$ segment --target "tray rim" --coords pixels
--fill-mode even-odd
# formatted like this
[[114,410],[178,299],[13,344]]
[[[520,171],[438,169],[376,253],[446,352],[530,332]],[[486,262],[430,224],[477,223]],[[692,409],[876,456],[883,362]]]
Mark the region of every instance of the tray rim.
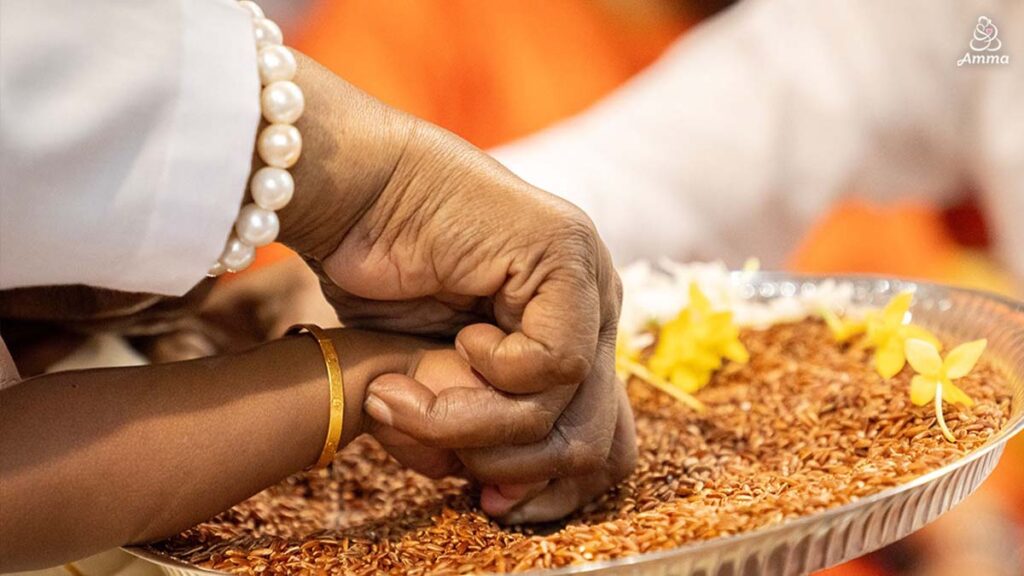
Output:
[[[770,537],[776,534],[804,528],[811,524],[824,523],[915,490],[965,467],[995,450],[1002,450],[1008,441],[1024,429],[1024,410],[981,447],[954,461],[904,483],[836,507],[739,534],[693,542],[672,548],[607,560],[595,561],[552,569],[534,570],[518,573],[529,576],[551,576],[586,573],[656,562],[705,550],[712,552],[740,541]],[[969,294],[1006,307],[1012,312],[1024,315],[1024,302],[999,294],[979,289],[913,279],[870,274],[797,274],[780,271],[762,271],[752,272],[730,271],[730,282],[749,284],[780,282],[823,282],[829,280],[841,283],[885,282],[902,286],[915,291],[919,288]],[[133,545],[120,548],[138,558],[160,565],[188,571],[196,574],[221,575],[230,573],[196,566],[142,546]]]

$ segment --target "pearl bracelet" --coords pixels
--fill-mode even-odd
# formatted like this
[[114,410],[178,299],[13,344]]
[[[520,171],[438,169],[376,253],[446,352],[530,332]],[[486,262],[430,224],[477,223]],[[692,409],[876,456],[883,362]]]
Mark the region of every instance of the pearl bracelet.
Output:
[[296,72],[297,64],[293,53],[283,45],[283,35],[277,24],[267,18],[256,2],[242,0],[237,3],[252,15],[255,41],[258,52],[257,63],[262,87],[261,100],[262,115],[269,124],[259,135],[256,142],[257,153],[266,166],[256,171],[252,176],[249,187],[253,202],[243,205],[235,222],[233,231],[218,261],[208,271],[208,276],[218,276],[226,272],[238,272],[251,265],[255,257],[255,248],[269,244],[275,240],[280,230],[280,222],[275,212],[289,204],[294,192],[294,181],[288,169],[298,161],[302,146],[301,136],[294,124],[303,113],[305,104],[303,92],[292,80]]

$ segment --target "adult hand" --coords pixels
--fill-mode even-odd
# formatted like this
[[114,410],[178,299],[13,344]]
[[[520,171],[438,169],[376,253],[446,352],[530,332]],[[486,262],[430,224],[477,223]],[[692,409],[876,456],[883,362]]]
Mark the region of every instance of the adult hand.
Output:
[[409,379],[371,388],[370,414],[386,424],[401,420],[407,434],[432,446],[463,449],[484,448],[476,460],[502,463],[478,468],[482,480],[494,483],[534,482],[556,477],[575,477],[602,468],[611,450],[619,411],[613,367],[621,288],[610,258],[589,219],[574,206],[521,181],[489,157],[449,133],[383,106],[301,56],[297,80],[307,93],[306,113],[298,125],[306,140],[303,158],[295,168],[296,196],[282,213],[282,239],[297,250],[320,275],[325,294],[347,326],[456,336],[456,348],[494,389],[450,388],[423,404],[425,390]]
[[[617,385],[616,392],[618,415],[611,449],[608,456],[600,467],[588,474],[553,479],[549,482],[512,485],[495,485],[485,486],[481,495],[481,507],[489,514],[508,524],[516,524],[553,521],[567,515],[593,500],[626,478],[636,467],[638,455],[633,416],[624,385]],[[472,457],[460,452],[460,457],[465,460]],[[492,460],[491,465],[501,465]]]
[[[513,484],[501,483],[483,484],[480,501],[481,507],[486,513],[506,523],[543,522],[559,518],[586,504],[626,477],[635,467],[637,452],[633,419],[624,386],[617,385],[615,391],[617,415],[612,447],[607,458],[596,470],[588,474]],[[508,466],[488,449],[454,450],[425,446],[404,431],[411,431],[402,414],[397,416],[392,427],[377,422],[368,424],[368,430],[401,463],[427,476],[464,475],[474,479],[508,478]],[[487,390],[490,386],[471,370],[468,364],[451,349],[425,349],[409,374],[414,381],[401,382],[410,379],[408,375],[387,374],[377,378],[369,387],[409,384],[417,393],[414,398],[423,411],[435,395],[452,388]],[[492,410],[484,406],[485,416],[492,416]],[[420,415],[413,413],[413,421],[420,421]]]

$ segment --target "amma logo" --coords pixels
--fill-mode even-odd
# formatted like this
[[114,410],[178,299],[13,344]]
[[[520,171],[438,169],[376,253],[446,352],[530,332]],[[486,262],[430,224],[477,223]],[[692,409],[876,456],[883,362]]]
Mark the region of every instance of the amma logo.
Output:
[[969,43],[970,51],[957,61],[957,66],[980,64],[1009,64],[1010,59],[1008,54],[998,54],[1002,47],[1002,42],[998,36],[998,29],[992,20],[985,16],[980,16]]

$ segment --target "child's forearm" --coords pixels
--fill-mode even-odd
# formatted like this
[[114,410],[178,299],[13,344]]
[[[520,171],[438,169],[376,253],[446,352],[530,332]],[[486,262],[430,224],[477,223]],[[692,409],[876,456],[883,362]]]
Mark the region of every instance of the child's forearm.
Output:
[[[280,340],[240,354],[172,364],[59,373],[30,379],[0,393],[0,572],[51,565],[77,558],[117,545],[153,540],[176,532],[213,515],[316,461],[327,430],[329,394],[324,363],[315,341],[307,335]],[[383,372],[407,372],[411,356],[400,348],[407,340],[347,330],[332,332],[344,369],[347,402],[343,444],[360,434],[363,392],[368,381]]]

